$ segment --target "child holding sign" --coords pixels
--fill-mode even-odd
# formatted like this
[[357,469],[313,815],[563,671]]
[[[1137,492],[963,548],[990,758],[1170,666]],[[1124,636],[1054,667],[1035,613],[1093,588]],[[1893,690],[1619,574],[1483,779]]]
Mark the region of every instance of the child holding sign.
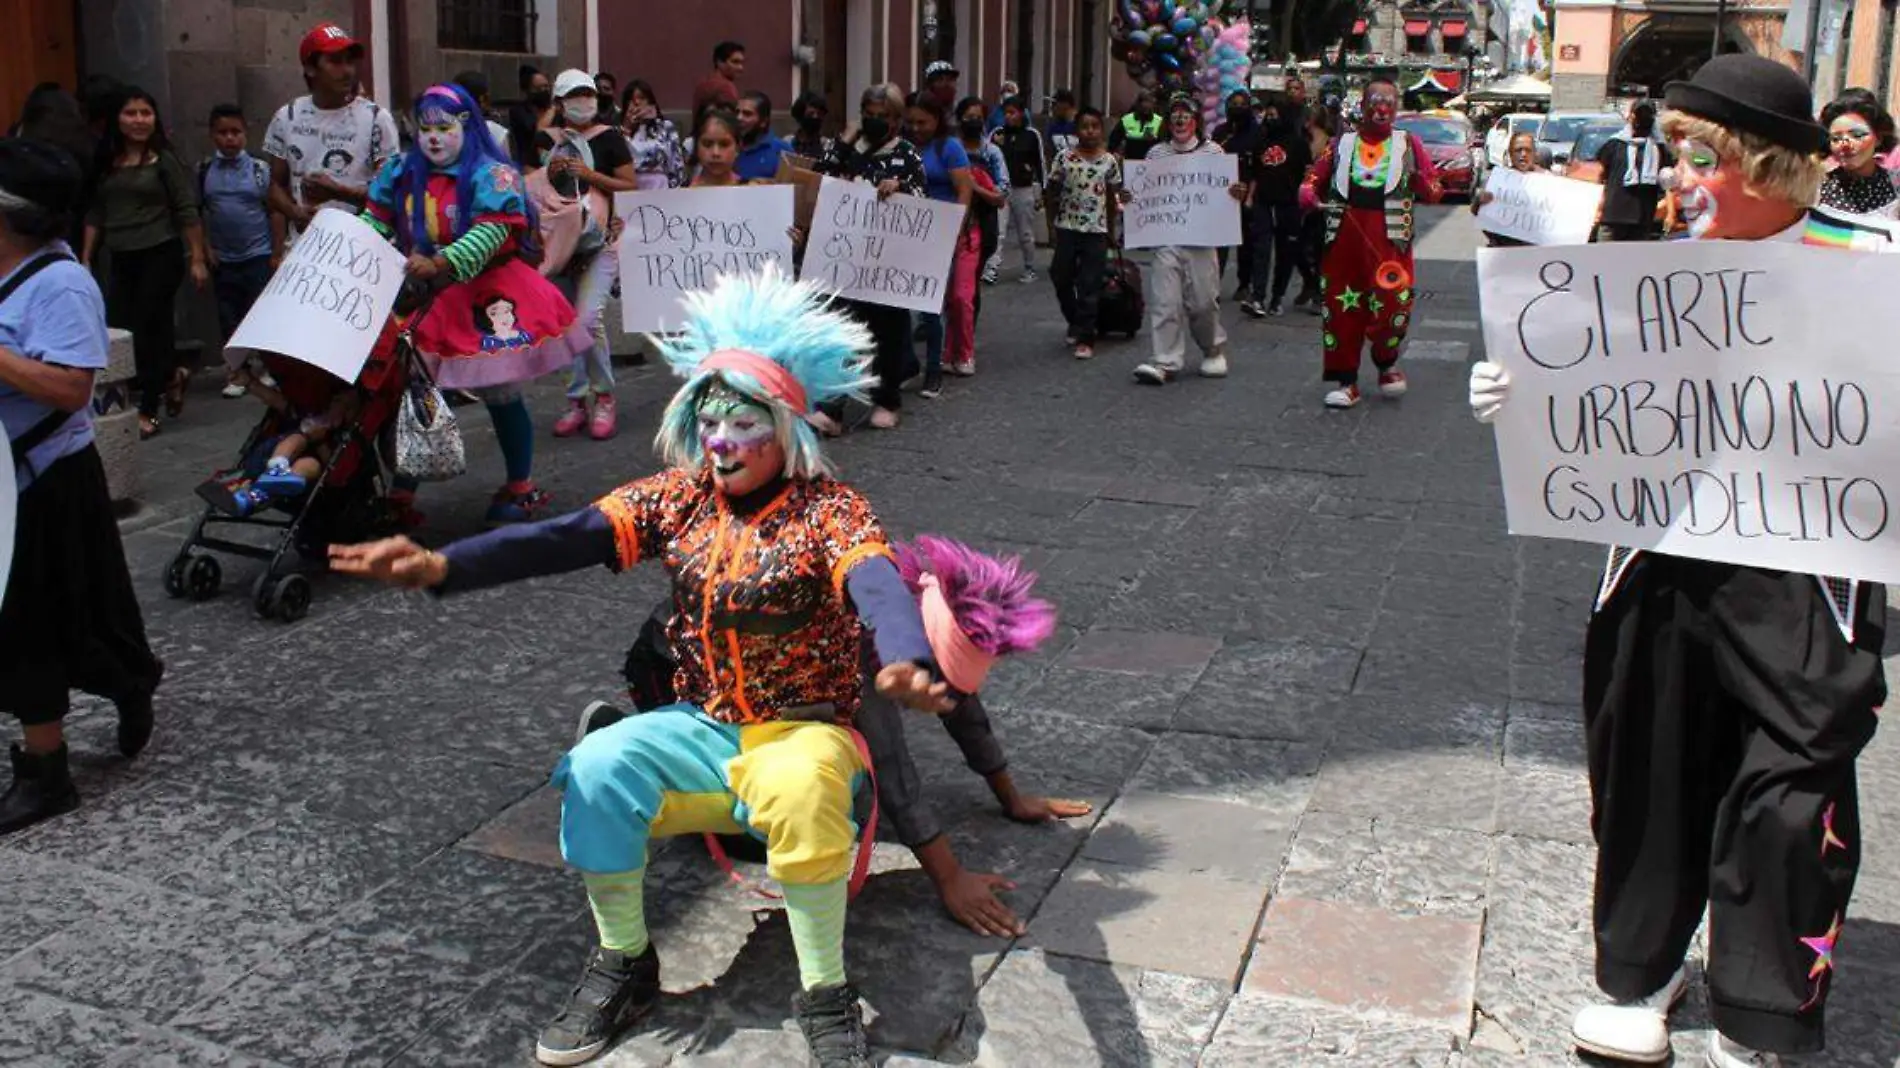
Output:
[[[1631,1062],[1662,1063],[1672,1055],[1667,1018],[1688,987],[1687,952],[1707,909],[1707,980],[1715,1029],[1707,1060],[1711,1068],[1777,1068],[1781,1054],[1819,1053],[1824,1047],[1824,1011],[1834,978],[1835,951],[1865,845],[1857,800],[1856,759],[1873,735],[1888,691],[1882,667],[1887,592],[1877,583],[1614,548],[1599,586],[1586,636],[1582,692],[1598,861],[1594,907],[1597,983],[1610,1000],[1577,1013],[1571,1038],[1585,1052]],[[1764,57],[1731,53],[1706,62],[1690,81],[1670,83],[1660,127],[1677,144],[1675,178],[1692,237],[1710,240],[1794,242],[1859,251],[1895,252],[1897,231],[1882,221],[1813,208],[1828,141],[1801,75]],[[1509,398],[1510,374],[1498,364],[1482,361],[1472,369],[1470,402],[1479,421],[1492,422]]]

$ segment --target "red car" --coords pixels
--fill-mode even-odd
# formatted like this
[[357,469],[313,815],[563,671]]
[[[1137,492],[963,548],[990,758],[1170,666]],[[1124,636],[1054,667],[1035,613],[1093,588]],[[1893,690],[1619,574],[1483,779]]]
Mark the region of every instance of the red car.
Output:
[[1395,121],[1397,128],[1416,134],[1425,147],[1435,166],[1446,197],[1470,198],[1482,186],[1484,157],[1481,138],[1476,134],[1467,118],[1455,112],[1439,111],[1401,114]]

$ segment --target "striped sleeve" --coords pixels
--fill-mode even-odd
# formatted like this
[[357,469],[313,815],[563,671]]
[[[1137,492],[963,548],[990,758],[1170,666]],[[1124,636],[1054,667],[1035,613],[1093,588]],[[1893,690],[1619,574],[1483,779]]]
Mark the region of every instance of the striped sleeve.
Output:
[[509,229],[498,223],[477,223],[442,251],[442,255],[448,260],[456,281],[466,281],[481,273],[495,254],[509,238]]

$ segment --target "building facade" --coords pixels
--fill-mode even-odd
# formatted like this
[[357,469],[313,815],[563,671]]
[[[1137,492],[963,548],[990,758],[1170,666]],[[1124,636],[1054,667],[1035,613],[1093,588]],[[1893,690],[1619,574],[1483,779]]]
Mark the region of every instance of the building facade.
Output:
[[1896,68],[1896,42],[1900,29],[1896,24],[1896,2],[1892,0],[1838,0],[1823,9],[1822,32],[1815,79],[1817,96],[1829,100],[1850,86],[1870,89],[1891,112],[1900,106],[1900,68]]
[[1592,110],[1612,100],[1660,96],[1667,82],[1688,77],[1713,54],[1741,52],[1761,54],[1800,71],[1803,57],[1784,48],[1782,38],[1789,5],[1783,0],[1730,0],[1718,26],[1718,0],[1555,0],[1552,47],[1552,108],[1556,110]]
[[1495,55],[1499,66],[1503,58],[1503,43],[1494,40],[1491,6],[1486,0],[1378,0],[1361,8],[1361,14],[1350,25],[1344,43],[1348,71],[1398,71],[1404,88],[1429,87],[1440,93],[1456,93],[1464,88],[1473,68]]

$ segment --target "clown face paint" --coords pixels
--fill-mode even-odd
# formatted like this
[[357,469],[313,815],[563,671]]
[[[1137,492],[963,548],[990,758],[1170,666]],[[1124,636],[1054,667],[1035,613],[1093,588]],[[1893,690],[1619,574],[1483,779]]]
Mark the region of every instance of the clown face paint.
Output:
[[741,496],[764,486],[783,471],[785,464],[784,448],[779,444],[775,417],[769,409],[723,386],[714,385],[700,403],[697,413],[699,442],[712,467],[715,486],[728,496]]
[[465,139],[465,131],[459,122],[448,116],[437,113],[426,113],[418,130],[418,143],[425,158],[435,167],[446,167],[455,163],[462,153]]
[[1862,173],[1873,160],[1877,142],[1874,132],[1868,122],[1858,114],[1850,112],[1837,117],[1829,127],[1829,138],[1832,157],[1841,167],[1852,173]]
[[1680,213],[1691,237],[1699,239],[1708,235],[1717,222],[1719,202],[1718,197],[1724,183],[1721,158],[1715,150],[1700,142],[1684,141],[1677,145],[1678,160],[1676,175]]
[[1382,132],[1390,128],[1398,106],[1398,97],[1395,89],[1389,85],[1381,83],[1364,94],[1361,126],[1369,132]]

